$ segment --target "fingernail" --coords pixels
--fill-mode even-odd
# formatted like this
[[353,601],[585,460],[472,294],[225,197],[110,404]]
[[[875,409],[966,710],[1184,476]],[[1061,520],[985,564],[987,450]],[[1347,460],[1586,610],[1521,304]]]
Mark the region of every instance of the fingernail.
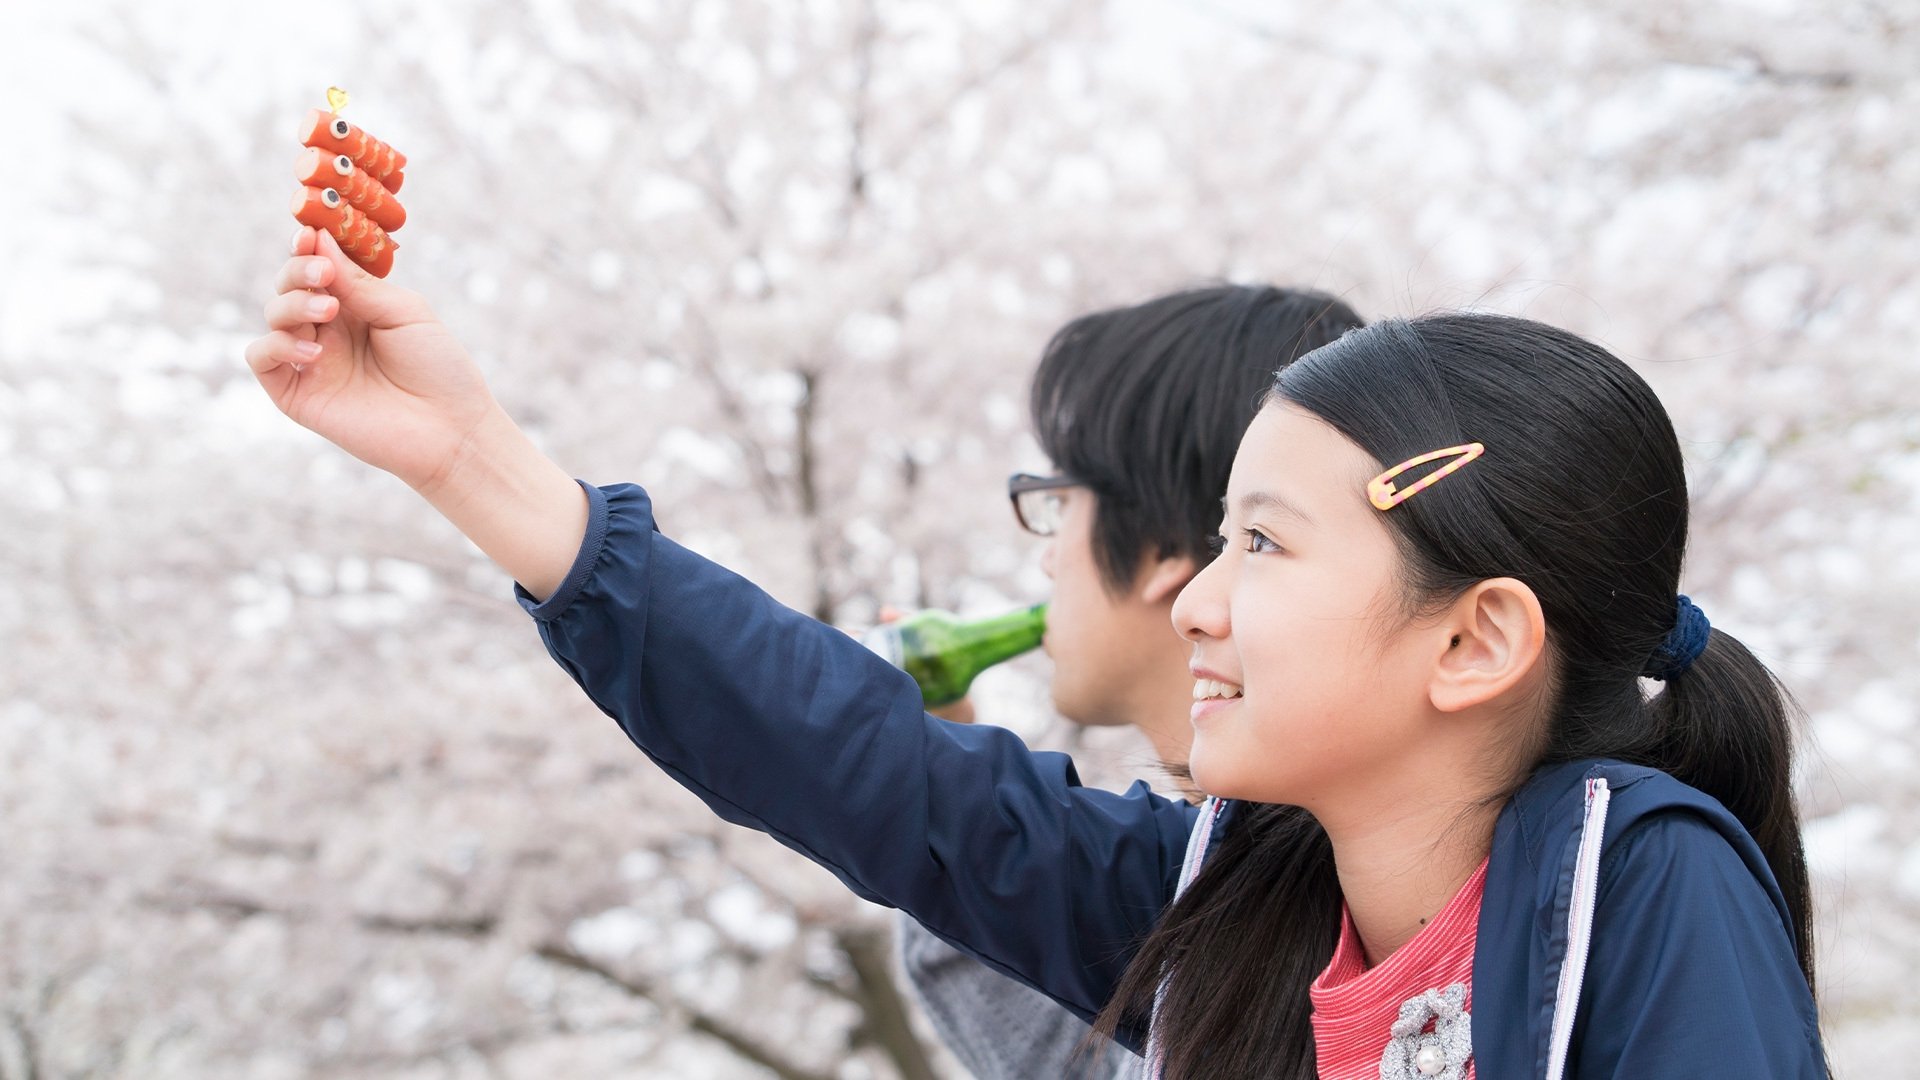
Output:
[[295,254],[299,254],[300,243],[304,235],[306,229],[302,228],[297,230],[293,237],[291,244],[291,253]]
[[301,341],[296,344],[296,351],[301,355],[309,359],[317,358],[323,349],[317,342],[307,341]]
[[305,271],[304,277],[307,284],[312,285],[319,285],[323,272],[323,264],[317,262],[309,265]]
[[308,314],[316,318],[323,317],[328,313],[328,299],[324,297],[317,297],[307,302],[306,309]]

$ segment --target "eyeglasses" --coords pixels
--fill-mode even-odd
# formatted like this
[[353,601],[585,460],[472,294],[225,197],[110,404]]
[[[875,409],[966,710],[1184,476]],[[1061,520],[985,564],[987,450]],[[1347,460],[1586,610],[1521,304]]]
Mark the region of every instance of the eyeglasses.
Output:
[[1060,525],[1063,501],[1060,491],[1066,488],[1082,486],[1084,482],[1071,476],[1039,476],[1017,472],[1008,479],[1008,492],[1016,518],[1023,528],[1037,536],[1052,537]]

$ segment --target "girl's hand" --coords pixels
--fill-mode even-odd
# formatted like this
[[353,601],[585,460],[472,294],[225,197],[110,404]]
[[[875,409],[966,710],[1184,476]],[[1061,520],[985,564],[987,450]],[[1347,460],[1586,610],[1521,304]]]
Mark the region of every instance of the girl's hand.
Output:
[[245,357],[262,385],[283,413],[373,466],[392,472],[411,486],[538,599],[550,596],[562,584],[587,530],[588,502],[575,482],[535,446],[496,403],[472,359],[417,293],[373,277],[344,255],[331,235],[303,227],[264,312],[271,332],[249,344]]
[[245,357],[260,382],[281,412],[373,466],[390,472],[426,495],[451,473],[484,421],[499,411],[473,359],[436,317],[420,294],[371,276],[344,254],[330,234],[303,227],[277,280],[277,294],[264,307],[270,332],[248,344]]

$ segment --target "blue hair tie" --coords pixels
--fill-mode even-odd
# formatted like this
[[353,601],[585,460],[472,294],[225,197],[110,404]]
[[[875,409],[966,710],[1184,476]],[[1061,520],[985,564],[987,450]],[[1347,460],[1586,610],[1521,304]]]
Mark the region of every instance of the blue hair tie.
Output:
[[1642,671],[1643,676],[1662,681],[1669,680],[1687,671],[1705,650],[1710,636],[1711,626],[1705,613],[1684,594],[1677,598],[1675,625],[1657,649],[1652,653]]

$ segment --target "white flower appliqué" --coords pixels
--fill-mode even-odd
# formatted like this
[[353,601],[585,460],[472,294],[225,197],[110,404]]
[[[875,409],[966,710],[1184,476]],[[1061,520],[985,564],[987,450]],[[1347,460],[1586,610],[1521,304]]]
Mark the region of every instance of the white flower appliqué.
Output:
[[1468,990],[1464,983],[1455,983],[1443,989],[1428,991],[1403,1003],[1390,1030],[1392,1037],[1386,1047],[1380,1066],[1380,1080],[1464,1080],[1468,1063],[1472,1055],[1470,1014],[1464,1008]]

